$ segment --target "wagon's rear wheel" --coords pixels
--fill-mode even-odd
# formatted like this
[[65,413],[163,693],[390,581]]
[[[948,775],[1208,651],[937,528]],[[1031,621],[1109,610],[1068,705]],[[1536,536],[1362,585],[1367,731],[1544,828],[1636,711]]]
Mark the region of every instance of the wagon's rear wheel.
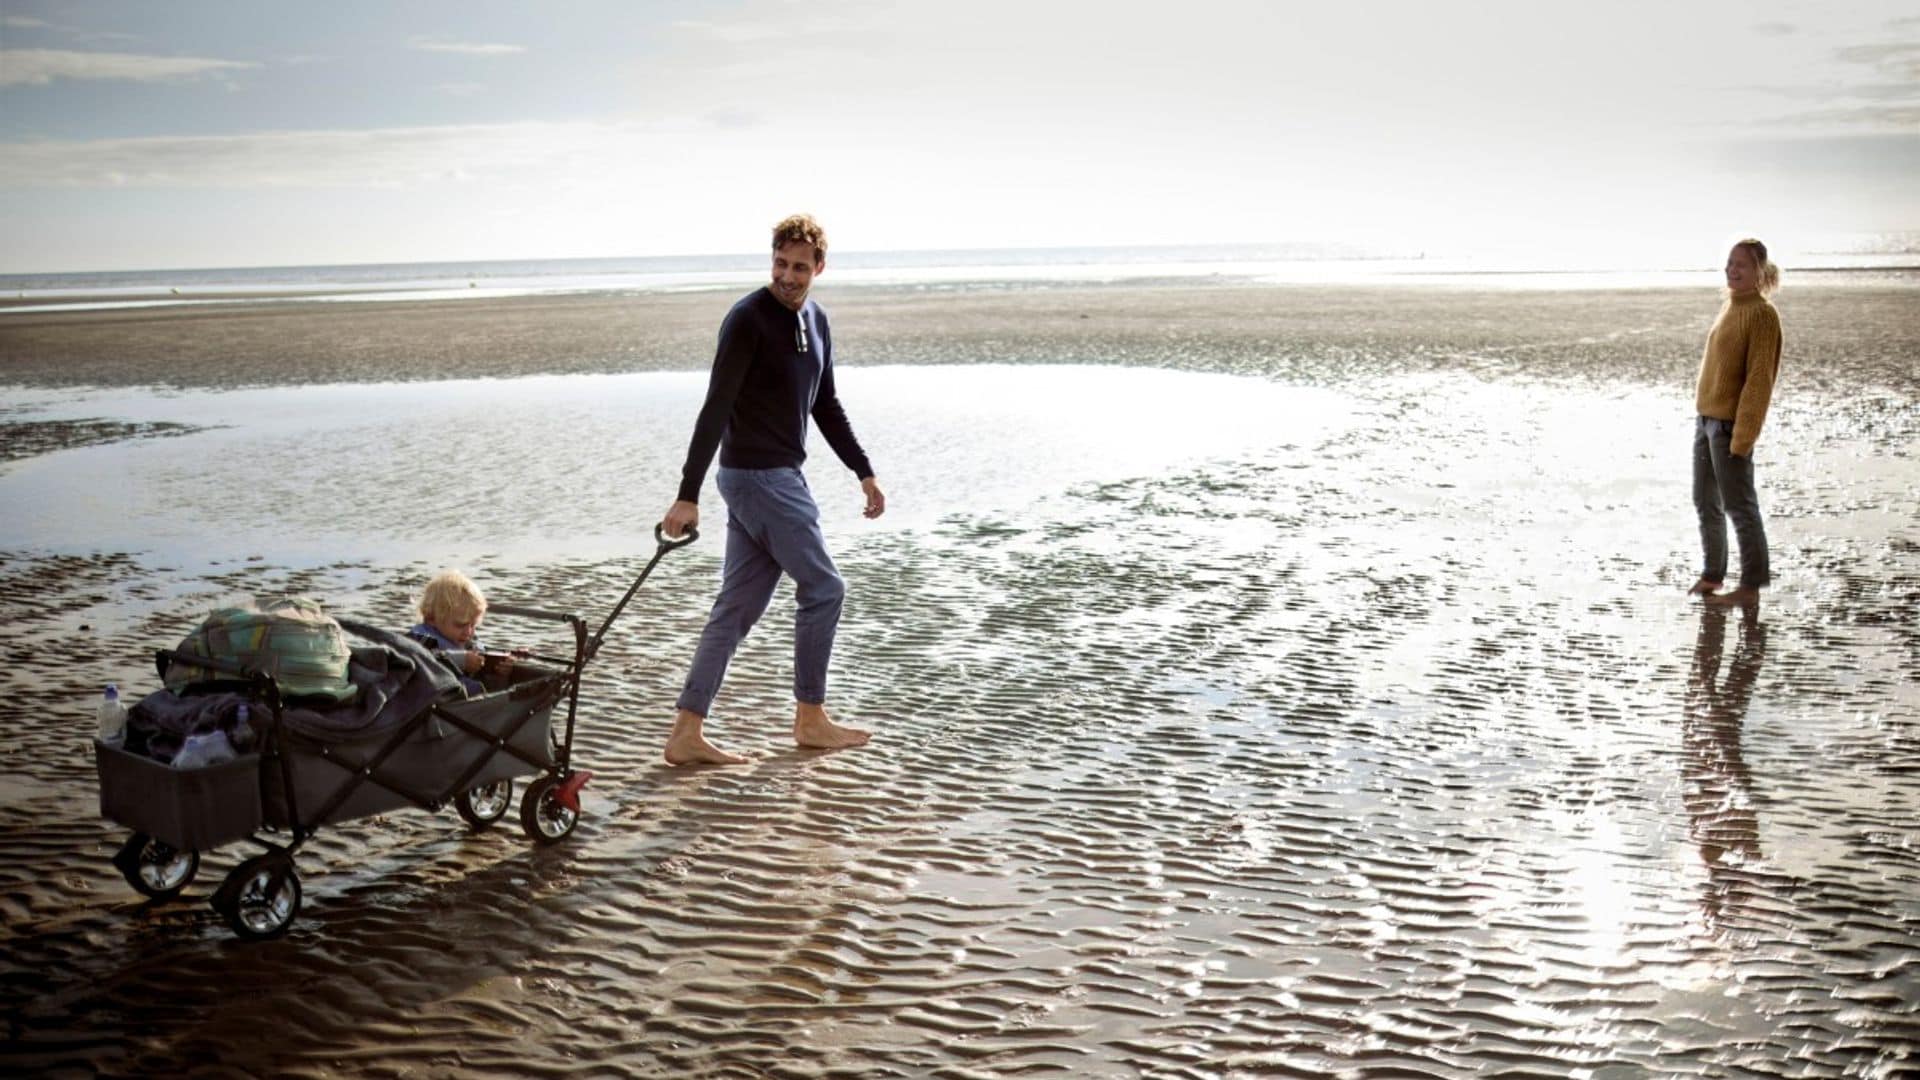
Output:
[[195,878],[199,865],[198,851],[177,849],[147,834],[135,833],[126,842],[112,860],[130,886],[147,897],[159,901],[173,900]]
[[265,855],[247,859],[232,870],[212,901],[214,907],[224,916],[237,936],[249,940],[261,940],[279,937],[288,930],[299,910],[301,902],[301,887],[290,860],[283,855]]
[[534,842],[543,844],[556,842],[568,836],[578,822],[578,813],[562,804],[556,797],[557,781],[553,776],[543,776],[531,783],[522,798],[521,817],[524,830]]
[[456,810],[475,832],[484,831],[502,818],[511,807],[514,787],[512,780],[504,779],[460,792],[455,798]]

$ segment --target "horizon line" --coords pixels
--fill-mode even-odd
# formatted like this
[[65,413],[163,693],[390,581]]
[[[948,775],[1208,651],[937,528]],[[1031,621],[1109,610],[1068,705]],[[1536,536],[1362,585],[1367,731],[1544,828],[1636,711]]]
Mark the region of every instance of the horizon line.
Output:
[[[1526,258],[1527,250],[1493,245],[1475,252],[1387,251],[1341,241],[1267,240],[1171,242],[1134,244],[1058,244],[875,248],[852,249],[856,262],[866,256],[1033,254],[1080,252],[1253,252],[1273,250],[1272,262],[1450,262]],[[736,250],[607,255],[505,256],[329,262],[283,262],[75,269],[0,270],[0,280],[23,278],[215,273],[227,271],[316,270],[470,266],[505,263],[583,263],[744,260],[764,256],[763,250]],[[1868,257],[1920,256],[1920,228],[1843,234],[1891,241],[1875,246],[1828,246],[1780,253],[1799,258],[1827,256]],[[1615,262],[1592,266],[1547,265],[1519,268],[1510,265],[1487,273],[1572,273],[1622,269],[1656,271],[1693,269],[1643,264],[1629,266]]]

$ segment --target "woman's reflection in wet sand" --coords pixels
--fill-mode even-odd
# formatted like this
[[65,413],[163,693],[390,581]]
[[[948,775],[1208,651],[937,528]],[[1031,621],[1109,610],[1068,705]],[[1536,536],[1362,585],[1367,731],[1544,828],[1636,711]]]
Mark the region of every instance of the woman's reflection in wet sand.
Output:
[[[1687,689],[1683,727],[1683,798],[1690,818],[1689,832],[1708,873],[1701,902],[1706,930],[1715,937],[1732,930],[1762,931],[1767,920],[1757,901],[1791,882],[1762,863],[1758,821],[1752,798],[1752,779],[1742,752],[1742,727],[1766,652],[1766,630],[1755,609],[1744,609],[1735,617],[1725,608],[1704,609]],[[1738,638],[1725,668],[1727,621],[1739,617]]]

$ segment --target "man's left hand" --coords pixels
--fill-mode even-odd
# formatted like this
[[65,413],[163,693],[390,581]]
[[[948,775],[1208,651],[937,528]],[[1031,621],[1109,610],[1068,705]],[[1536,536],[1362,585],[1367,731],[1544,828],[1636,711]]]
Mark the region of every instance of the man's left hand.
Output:
[[886,497],[876,477],[867,477],[860,482],[865,498],[864,516],[869,519],[877,518],[884,513],[886,505]]

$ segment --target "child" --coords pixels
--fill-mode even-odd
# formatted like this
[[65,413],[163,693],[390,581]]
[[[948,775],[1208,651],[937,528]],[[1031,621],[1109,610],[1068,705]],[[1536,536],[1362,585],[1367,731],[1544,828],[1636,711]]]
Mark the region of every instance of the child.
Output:
[[488,653],[477,637],[477,630],[486,610],[485,598],[471,580],[459,571],[448,569],[434,576],[426,586],[418,605],[421,621],[408,631],[409,636],[431,649],[459,675],[462,685],[470,695],[503,688],[510,683],[515,654],[507,652]]

